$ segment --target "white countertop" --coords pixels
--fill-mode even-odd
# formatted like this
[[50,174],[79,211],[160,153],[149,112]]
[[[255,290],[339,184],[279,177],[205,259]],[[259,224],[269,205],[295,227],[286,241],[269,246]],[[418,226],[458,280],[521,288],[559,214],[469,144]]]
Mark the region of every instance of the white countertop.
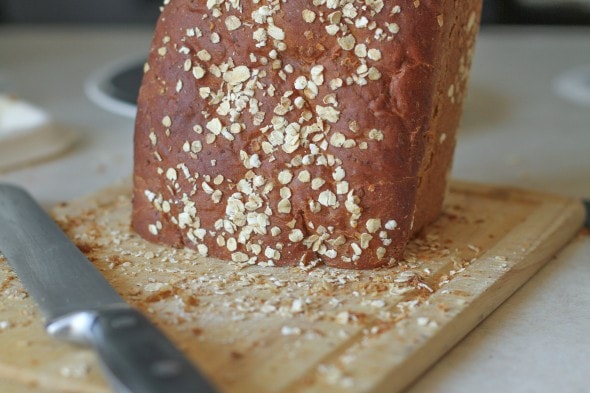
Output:
[[[562,73],[579,66],[590,65],[590,28],[567,29],[559,28],[520,29],[488,28],[481,33],[472,74],[471,87],[456,155],[453,178],[514,186],[579,197],[590,197],[590,106],[578,105],[555,95],[552,81]],[[72,151],[57,160],[0,175],[0,180],[23,185],[47,206],[92,192],[117,180],[129,177],[132,170],[133,120],[103,111],[87,100],[82,89],[89,73],[117,59],[139,56],[147,52],[151,37],[151,29],[13,27],[1,26],[0,31],[0,86],[45,109],[61,124],[77,132],[82,140]],[[590,367],[590,235],[580,235],[553,260],[410,388],[410,393],[451,392],[589,392],[587,377]]]

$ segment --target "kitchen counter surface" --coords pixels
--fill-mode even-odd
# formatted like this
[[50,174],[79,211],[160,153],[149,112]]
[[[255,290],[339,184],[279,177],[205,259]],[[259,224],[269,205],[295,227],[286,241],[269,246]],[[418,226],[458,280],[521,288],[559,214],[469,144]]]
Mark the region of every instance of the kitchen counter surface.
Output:
[[[590,70],[590,28],[484,28],[481,33],[472,73],[471,86],[456,154],[453,177],[458,179],[519,187],[577,197],[590,197],[590,102],[568,100],[556,94],[555,79],[566,72],[584,66]],[[132,169],[133,120],[98,108],[85,97],[84,84],[91,73],[114,61],[142,56],[149,49],[151,29],[61,28],[36,26],[18,27],[2,26],[0,30],[0,92],[10,92],[45,109],[52,115],[56,123],[77,133],[79,141],[67,154],[45,163],[2,174],[0,180],[23,185],[46,206],[87,194],[130,176]],[[590,236],[587,231],[578,236],[523,287],[407,390],[411,393],[460,392],[588,392],[587,374],[590,369],[590,258]]]

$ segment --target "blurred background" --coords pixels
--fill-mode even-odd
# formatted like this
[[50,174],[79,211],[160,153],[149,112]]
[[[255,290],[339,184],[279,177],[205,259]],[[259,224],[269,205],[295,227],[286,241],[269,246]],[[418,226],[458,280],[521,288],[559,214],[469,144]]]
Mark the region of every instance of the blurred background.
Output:
[[159,13],[159,8],[164,0],[0,0],[0,23],[10,23],[49,24],[53,23],[64,24],[131,24],[154,23]]
[[[159,13],[159,6],[163,0],[6,0],[0,0],[0,23],[16,23],[49,24],[53,23],[66,24],[153,24]],[[590,25],[590,0],[484,0],[483,24],[530,24],[553,25]]]

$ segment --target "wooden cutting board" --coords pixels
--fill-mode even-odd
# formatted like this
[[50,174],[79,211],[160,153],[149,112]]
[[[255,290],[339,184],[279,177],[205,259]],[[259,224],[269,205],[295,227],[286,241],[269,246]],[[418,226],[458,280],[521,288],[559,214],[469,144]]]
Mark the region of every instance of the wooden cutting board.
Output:
[[[125,299],[145,312],[225,392],[398,392],[414,380],[515,291],[578,232],[585,216],[581,202],[566,198],[512,189],[453,182],[443,216],[410,244],[406,259],[394,268],[358,272],[317,267],[312,269],[240,265],[201,257],[192,252],[151,245],[129,231],[130,187],[125,184],[56,208],[55,218]],[[104,393],[109,391],[91,351],[54,341],[45,334],[39,312],[4,260],[0,262],[0,391],[5,393],[46,392]]]

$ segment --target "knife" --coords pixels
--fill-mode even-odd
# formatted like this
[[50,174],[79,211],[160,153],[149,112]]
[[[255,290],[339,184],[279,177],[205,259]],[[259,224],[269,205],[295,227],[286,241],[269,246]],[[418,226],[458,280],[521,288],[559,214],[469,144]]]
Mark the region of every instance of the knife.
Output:
[[120,393],[180,393],[215,392],[214,388],[169,340],[137,310],[129,305],[121,298],[93,265],[67,237],[58,226],[24,189],[0,183],[0,250],[32,297],[36,300],[46,320],[46,330],[52,336],[58,339],[91,346],[97,353],[104,371],[114,390]]

